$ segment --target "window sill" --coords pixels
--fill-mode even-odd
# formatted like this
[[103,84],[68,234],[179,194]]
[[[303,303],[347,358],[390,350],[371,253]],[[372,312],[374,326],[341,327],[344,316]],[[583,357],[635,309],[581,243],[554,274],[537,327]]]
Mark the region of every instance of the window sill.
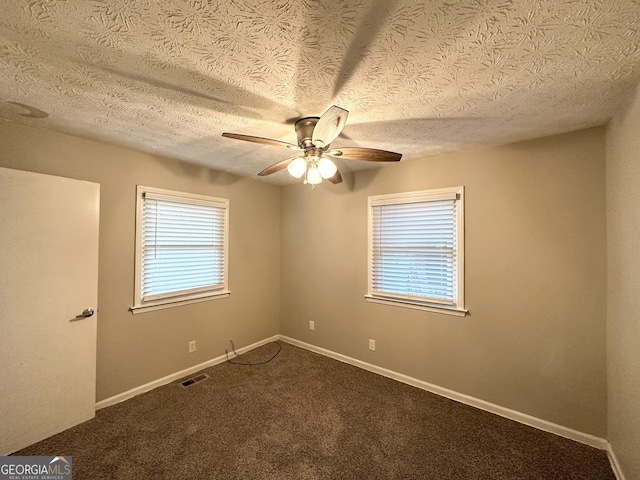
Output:
[[231,292],[227,290],[213,293],[208,293],[207,295],[194,298],[179,300],[173,299],[167,299],[143,305],[137,305],[130,308],[132,314],[138,314],[156,310],[169,308],[207,301],[225,298],[229,296]]
[[367,302],[399,307],[425,311],[453,316],[464,317],[468,314],[468,310],[445,306],[427,305],[411,302],[407,300],[394,299],[377,297],[367,294],[363,296]]

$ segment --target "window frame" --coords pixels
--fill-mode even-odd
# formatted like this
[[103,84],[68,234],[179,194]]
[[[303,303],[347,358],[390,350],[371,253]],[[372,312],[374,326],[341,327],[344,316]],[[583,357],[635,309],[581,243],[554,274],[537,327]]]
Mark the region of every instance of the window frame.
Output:
[[[231,293],[228,287],[229,227],[229,200],[222,198],[152,187],[137,185],[136,190],[135,248],[135,257],[134,304],[129,310],[134,314],[172,307],[228,297]],[[143,216],[144,197],[146,193],[164,197],[168,200],[186,204],[210,206],[216,208],[224,209],[223,256],[224,261],[223,268],[223,281],[220,287],[183,294],[163,294],[161,298],[157,298],[150,300],[142,300],[142,246]]]
[[[465,316],[468,312],[465,308],[464,289],[465,285],[464,276],[464,186],[434,189],[370,196],[368,197],[367,268],[367,292],[364,297],[368,302],[458,316]],[[453,305],[442,304],[432,301],[422,300],[418,297],[414,297],[394,293],[384,294],[373,291],[373,209],[378,206],[398,204],[417,203],[441,200],[453,195],[456,197],[456,276],[456,284],[455,297]]]

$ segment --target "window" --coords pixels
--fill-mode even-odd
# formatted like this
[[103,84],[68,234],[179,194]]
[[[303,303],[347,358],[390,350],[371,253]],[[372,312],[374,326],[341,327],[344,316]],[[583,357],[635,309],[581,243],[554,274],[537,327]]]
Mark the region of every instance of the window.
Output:
[[135,313],[189,303],[228,296],[228,216],[229,200],[148,187],[137,186],[135,300],[131,311]]
[[463,263],[464,241],[464,187],[449,188],[369,197],[369,284],[366,299],[374,302],[464,316],[464,291],[463,287],[464,267]]

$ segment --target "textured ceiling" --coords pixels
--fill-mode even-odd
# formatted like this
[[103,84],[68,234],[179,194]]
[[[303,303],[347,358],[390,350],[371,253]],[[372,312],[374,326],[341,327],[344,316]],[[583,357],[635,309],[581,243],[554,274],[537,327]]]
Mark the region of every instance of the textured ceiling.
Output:
[[[222,138],[223,131],[263,136],[295,143],[293,123],[297,118],[321,114],[334,103],[351,112],[343,134],[331,145],[380,148],[404,153],[403,161],[441,152],[481,145],[493,145],[605,124],[640,78],[640,0],[121,0],[2,0],[0,8],[0,118],[103,140],[206,165],[232,173],[253,176],[267,165],[292,156],[288,150]],[[339,161],[343,172],[374,165],[368,162]],[[264,179],[281,185],[292,180],[284,170]]]

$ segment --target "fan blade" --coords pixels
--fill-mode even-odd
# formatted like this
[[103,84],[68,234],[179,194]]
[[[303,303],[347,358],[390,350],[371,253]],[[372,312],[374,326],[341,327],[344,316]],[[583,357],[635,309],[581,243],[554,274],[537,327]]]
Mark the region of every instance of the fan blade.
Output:
[[222,136],[230,138],[252,142],[262,144],[273,146],[283,146],[287,147],[291,149],[299,150],[301,148],[296,145],[281,141],[277,140],[260,137],[224,132]]
[[341,174],[339,170],[337,170],[335,174],[331,177],[327,179],[330,182],[334,184],[338,184],[342,182],[343,180]]
[[344,127],[348,116],[348,111],[340,107],[334,105],[327,110],[320,118],[314,128],[312,138],[313,145],[318,148],[323,148],[330,144],[340,133]]
[[281,170],[287,167],[294,159],[299,157],[294,157],[275,163],[269,166],[257,174],[260,176],[266,176]]
[[352,160],[387,162],[398,161],[402,158],[402,154],[383,150],[367,148],[351,147],[336,149],[324,153],[324,155],[343,159]]

